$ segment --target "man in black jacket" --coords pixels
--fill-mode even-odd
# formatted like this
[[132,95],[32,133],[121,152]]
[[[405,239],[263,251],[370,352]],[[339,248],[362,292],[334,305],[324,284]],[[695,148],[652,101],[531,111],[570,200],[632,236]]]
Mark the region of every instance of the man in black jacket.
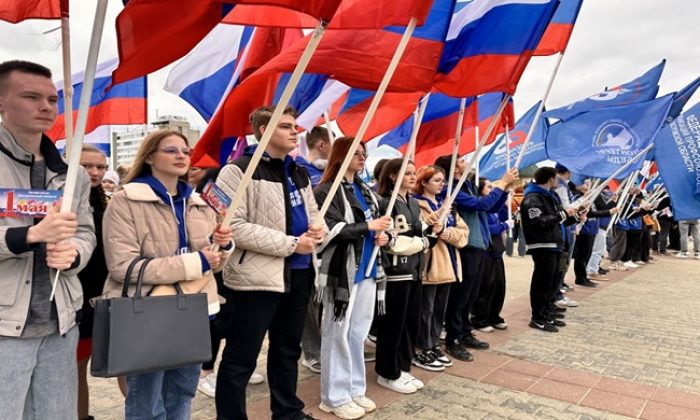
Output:
[[556,169],[549,167],[538,168],[534,175],[534,182],[526,186],[524,199],[521,206],[521,219],[528,251],[534,262],[534,269],[531,282],[530,297],[532,312],[530,327],[550,332],[558,332],[557,323],[563,326],[561,321],[555,321],[548,312],[548,305],[556,289],[560,262],[568,259],[568,254],[564,252],[564,233],[565,227],[580,221],[585,221],[585,212],[578,216],[574,207],[564,211],[558,196],[550,190],[557,186]]

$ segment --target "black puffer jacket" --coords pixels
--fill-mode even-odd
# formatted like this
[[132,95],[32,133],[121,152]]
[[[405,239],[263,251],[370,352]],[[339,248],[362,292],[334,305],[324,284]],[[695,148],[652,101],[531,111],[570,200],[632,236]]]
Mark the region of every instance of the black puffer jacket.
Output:
[[528,251],[543,249],[554,251],[560,251],[564,249],[563,226],[568,226],[577,222],[576,218],[567,216],[557,195],[531,182],[525,189],[525,195],[521,207],[521,220]]

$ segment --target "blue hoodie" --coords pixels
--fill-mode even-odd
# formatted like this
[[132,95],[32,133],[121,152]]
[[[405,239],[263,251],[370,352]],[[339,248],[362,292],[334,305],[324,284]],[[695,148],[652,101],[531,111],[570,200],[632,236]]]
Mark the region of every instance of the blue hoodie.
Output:
[[[293,179],[293,175],[297,168],[297,165],[289,155],[285,155],[283,162],[283,166],[285,174],[286,184],[284,190],[288,196],[289,204],[291,208],[290,214],[291,226],[291,230],[290,234],[296,237],[300,236],[308,231],[309,222],[304,202],[302,197]],[[305,255],[294,253],[287,260],[291,269],[308,269],[311,265],[312,258],[310,254]],[[253,155],[258,145],[251,145],[246,148],[244,153],[249,156]],[[273,159],[266,151],[262,155],[268,159],[280,161],[280,159]]]
[[308,161],[301,155],[298,155],[295,160],[295,163],[299,166],[305,168],[308,173],[311,183],[314,188],[319,184],[321,179],[323,175],[324,170],[318,168]]
[[[151,175],[143,175],[130,182],[147,184],[162,201],[171,208],[178,224],[179,244],[179,248],[176,255],[180,255],[191,251],[188,240],[186,224],[186,201],[193,192],[193,188],[183,181],[178,181],[177,188],[178,192],[176,196],[172,196],[168,193],[167,189],[158,179]],[[210,271],[210,266],[203,253],[198,251],[202,266],[202,272]]]
[[[495,188],[486,196],[478,197],[471,183],[467,181],[455,197],[454,204],[461,217],[469,227],[470,233],[467,247],[485,250],[490,246],[490,234],[487,214],[498,210],[506,202],[508,195],[504,191],[499,188]],[[439,196],[440,200],[444,200],[447,190],[445,187]]]

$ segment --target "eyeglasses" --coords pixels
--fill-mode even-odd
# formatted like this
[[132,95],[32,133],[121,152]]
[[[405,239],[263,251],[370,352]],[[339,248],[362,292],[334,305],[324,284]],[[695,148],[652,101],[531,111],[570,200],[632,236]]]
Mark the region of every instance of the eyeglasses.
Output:
[[82,164],[81,162],[81,166],[86,169],[88,170],[95,169],[102,171],[106,171],[108,168],[108,166],[103,164],[104,165],[86,164]]
[[192,149],[187,147],[183,148],[179,148],[174,146],[167,146],[169,147],[165,147],[158,149],[160,152],[171,155],[177,155],[180,153],[188,157],[192,155]]
[[365,152],[361,152],[357,151],[354,153],[354,157],[357,157],[362,156],[366,159],[368,158],[369,154]]
[[447,183],[445,179],[440,179],[436,180],[431,180],[437,184],[445,184]]

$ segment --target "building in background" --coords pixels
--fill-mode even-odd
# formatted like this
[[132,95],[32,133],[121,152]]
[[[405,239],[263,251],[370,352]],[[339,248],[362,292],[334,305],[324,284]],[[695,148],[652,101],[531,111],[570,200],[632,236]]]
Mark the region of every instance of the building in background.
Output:
[[130,165],[143,138],[151,132],[163,129],[180,132],[186,136],[189,140],[189,144],[192,148],[200,137],[200,131],[192,128],[186,118],[182,116],[168,115],[160,117],[149,125],[132,126],[120,131],[116,131],[112,133],[110,168],[116,168],[120,165]]

